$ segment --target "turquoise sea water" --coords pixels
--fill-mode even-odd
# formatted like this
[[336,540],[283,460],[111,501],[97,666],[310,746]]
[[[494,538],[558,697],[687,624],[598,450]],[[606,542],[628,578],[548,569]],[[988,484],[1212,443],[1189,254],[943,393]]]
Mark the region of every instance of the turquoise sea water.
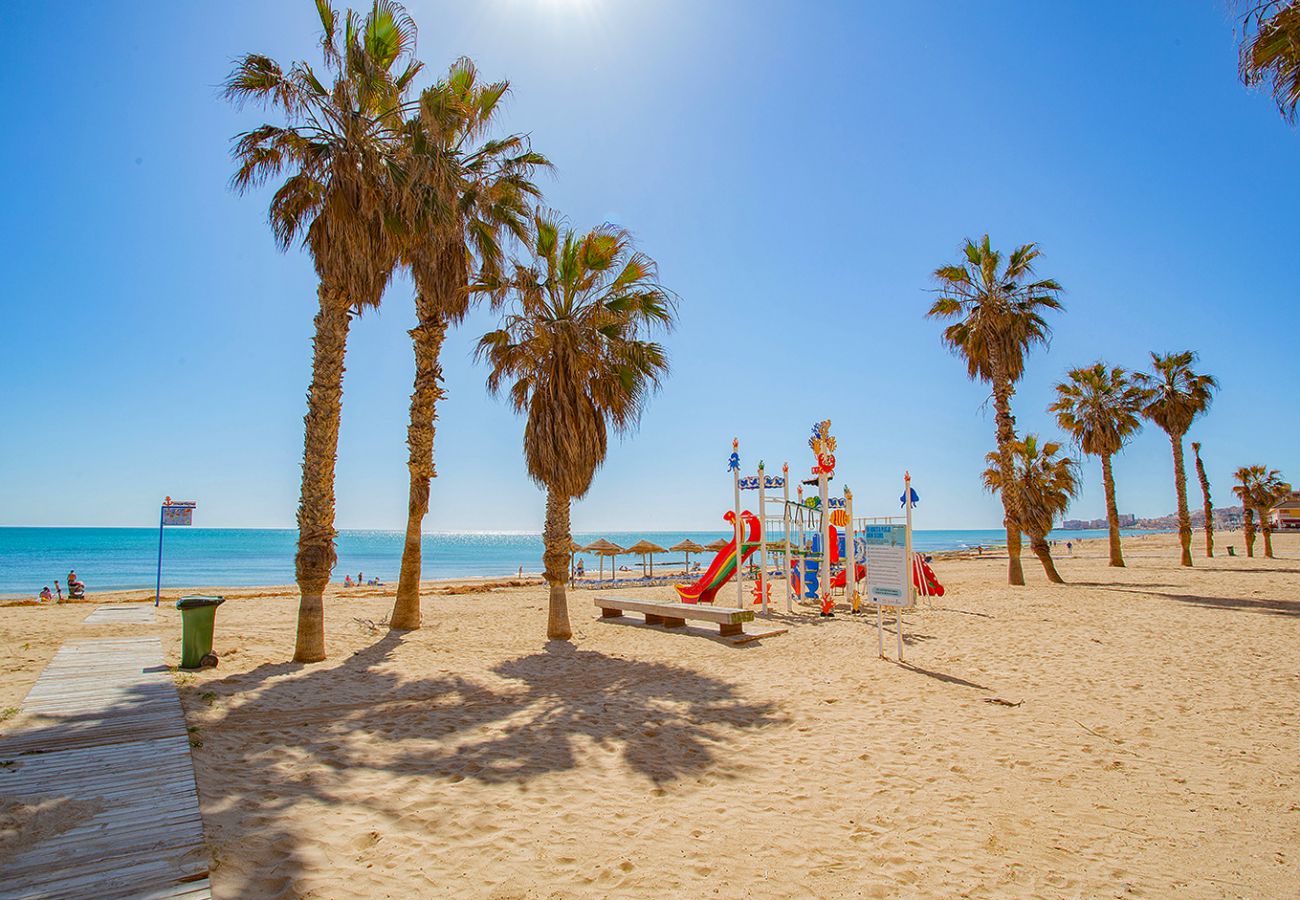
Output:
[[[69,569],[74,568],[90,592],[154,587],[156,574],[159,532],[152,528],[0,528],[0,596],[35,596],[45,584],[63,583]],[[162,577],[163,587],[282,585],[294,582],[295,529],[216,529],[177,527],[166,529]],[[539,534],[498,533],[426,534],[423,539],[423,574],[425,578],[507,575],[541,570],[542,541]],[[344,531],[339,534],[336,579],[341,581],[345,573],[394,582],[399,573],[403,534],[395,531]],[[913,533],[916,550],[932,551],[1004,544],[1004,531],[990,530],[919,530]],[[721,532],[610,532],[573,535],[583,545],[602,536],[625,547],[644,538],[667,548],[687,537],[703,545],[730,534]],[[1103,531],[1054,531],[1052,537],[1058,541],[1105,536]],[[655,562],[681,562],[682,554],[666,554]],[[620,564],[639,567],[639,557],[619,557]],[[585,558],[590,573],[598,568],[594,557]]]

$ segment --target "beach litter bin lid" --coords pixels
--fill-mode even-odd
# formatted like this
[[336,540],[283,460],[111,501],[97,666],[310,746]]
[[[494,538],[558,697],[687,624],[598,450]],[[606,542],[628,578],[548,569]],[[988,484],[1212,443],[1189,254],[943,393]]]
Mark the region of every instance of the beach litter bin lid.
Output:
[[211,606],[217,606],[225,602],[224,597],[218,596],[191,595],[180,598],[176,604],[176,608],[182,610],[199,608]]

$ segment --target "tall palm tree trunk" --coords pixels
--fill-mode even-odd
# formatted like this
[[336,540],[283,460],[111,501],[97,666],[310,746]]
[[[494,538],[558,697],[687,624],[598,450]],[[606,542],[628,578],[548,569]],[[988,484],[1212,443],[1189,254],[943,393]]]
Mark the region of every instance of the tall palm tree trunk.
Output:
[[1183,447],[1181,434],[1170,434],[1174,461],[1174,471],[1178,509],[1179,538],[1181,547],[1181,565],[1187,567],[1193,566],[1190,548],[1192,531],[1188,509]]
[[1203,497],[1204,528],[1207,558],[1212,558],[1214,542],[1213,537],[1214,528],[1213,521],[1213,509],[1208,478],[1199,452],[1202,445],[1198,442],[1193,442],[1194,461]]
[[1264,552],[1264,557],[1269,559],[1274,558],[1271,539],[1272,529],[1271,523],[1268,516],[1270,510],[1266,508],[1261,507],[1258,511],[1260,523],[1260,530],[1263,536]]
[[433,453],[437,404],[442,399],[440,353],[449,326],[437,313],[437,305],[421,293],[417,298],[417,310],[421,323],[409,331],[414,345],[416,365],[414,388],[411,397],[408,431],[408,468],[409,472],[408,517],[396,599],[390,620],[390,627],[399,630],[413,630],[421,627],[420,582],[422,570],[422,523],[428,509],[431,478],[437,477]]
[[1102,454],[1101,457],[1109,536],[1109,566],[1114,567],[1125,567],[1122,553],[1119,522],[1117,508],[1111,454]]
[[570,530],[570,499],[568,495],[548,487],[544,533],[544,575],[549,587],[549,610],[546,636],[551,640],[569,640],[572,635],[568,616],[566,587],[567,575],[566,567],[571,539]]
[[1249,506],[1243,504],[1244,538],[1248,557],[1253,558],[1254,554],[1254,546],[1256,534],[1253,509]]
[[301,494],[297,517],[299,535],[295,566],[300,599],[294,662],[315,662],[325,659],[323,595],[336,560],[334,517],[335,513],[335,470],[340,421],[346,343],[350,321],[349,303],[343,293],[321,285],[318,290],[320,308],[314,320],[315,326],[313,368],[306,416]]
[[1043,566],[1044,570],[1049,582],[1060,584],[1065,583],[1055,567],[1051,554],[1049,545],[1046,540],[1045,535],[1031,535],[1030,544],[1032,552],[1037,556]]
[[[1008,473],[1016,471],[1011,446],[1015,439],[1015,420],[1010,409],[1010,398],[1014,390],[1005,375],[999,372],[994,378],[993,389],[997,443],[1002,471]],[[1001,495],[1004,507],[1004,523],[1006,530],[1009,559],[1008,568],[1008,584],[1013,585],[1025,585],[1021,559],[1021,539],[1019,499],[1017,490],[1002,490]]]

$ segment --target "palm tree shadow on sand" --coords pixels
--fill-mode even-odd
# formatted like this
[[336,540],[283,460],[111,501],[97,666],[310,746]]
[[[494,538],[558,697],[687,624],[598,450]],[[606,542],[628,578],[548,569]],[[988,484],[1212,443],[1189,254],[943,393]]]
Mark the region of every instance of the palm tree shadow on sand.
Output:
[[[305,836],[296,834],[287,811],[299,804],[357,804],[358,791],[349,774],[381,772],[394,779],[393,792],[364,798],[380,831],[384,821],[403,817],[400,783],[408,778],[448,785],[469,779],[489,783],[524,783],[544,775],[581,768],[594,750],[620,754],[622,764],[658,787],[709,770],[724,760],[735,768],[726,746],[741,731],[786,723],[770,703],[746,700],[735,685],[676,665],[619,658],[557,642],[536,653],[504,661],[491,670],[502,682],[487,685],[447,670],[423,679],[405,676],[394,656],[404,637],[392,632],[335,667],[321,668],[276,663],[189,688],[188,708],[203,710],[193,691],[230,708],[217,718],[203,714],[198,737],[207,748],[195,750],[205,821],[219,838],[218,857],[251,841],[276,847],[269,891],[290,896],[311,864]],[[229,869],[220,886],[227,893],[254,889]],[[256,889],[268,889],[263,869]]]

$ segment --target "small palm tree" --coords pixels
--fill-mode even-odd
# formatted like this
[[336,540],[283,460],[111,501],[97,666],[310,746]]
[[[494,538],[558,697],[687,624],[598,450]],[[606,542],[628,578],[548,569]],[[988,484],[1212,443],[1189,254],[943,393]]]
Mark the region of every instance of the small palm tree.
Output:
[[[1063,288],[1053,279],[1035,279],[1034,265],[1041,254],[1036,244],[1025,244],[1012,251],[1003,266],[1003,254],[992,249],[987,233],[979,243],[967,239],[962,249],[963,258],[958,264],[941,266],[934,273],[939,295],[926,316],[955,321],[944,329],[943,340],[948,348],[966,361],[969,378],[991,384],[995,413],[997,446],[1004,470],[1012,470],[1011,446],[1015,440],[1015,422],[1010,403],[1016,384],[1024,374],[1025,356],[1033,345],[1046,343],[1051,333],[1043,313],[1062,310],[1059,296]],[[1011,585],[1025,584],[1020,558],[1021,526],[1018,519],[1018,492],[1005,492],[1002,496],[1009,557],[1008,578]]]
[[499,328],[483,336],[478,345],[478,356],[489,363],[488,389],[494,394],[506,390],[513,408],[526,416],[523,450],[528,473],[547,493],[543,563],[550,594],[547,638],[567,641],[571,636],[565,588],[571,543],[570,502],[585,495],[606,455],[609,428],[622,433],[634,428],[649,397],[669,368],[663,347],[647,338],[655,328],[670,329],[674,322],[675,298],[658,283],[656,263],[635,249],[629,233],[608,224],[582,234],[566,227],[555,213],[537,211],[527,241],[532,260],[527,264],[519,262],[498,281],[484,281],[478,288],[498,298],[512,297],[512,307]]
[[1195,372],[1192,368],[1198,356],[1191,350],[1163,355],[1152,352],[1153,373],[1141,373],[1139,384],[1148,391],[1149,398],[1143,410],[1144,415],[1168,434],[1172,445],[1181,552],[1181,565],[1192,567],[1190,517],[1188,508],[1182,439],[1195,419],[1209,409],[1218,381],[1212,376]]
[[446,76],[421,94],[418,114],[407,123],[405,150],[412,208],[407,218],[415,223],[403,250],[403,261],[411,268],[416,288],[417,324],[411,331],[417,365],[408,426],[408,518],[396,599],[389,623],[397,630],[417,629],[421,625],[420,594],[422,524],[428,509],[431,478],[436,474],[433,451],[437,405],[442,398],[440,352],[449,327],[462,322],[470,307],[470,280],[474,269],[490,281],[499,278],[503,262],[502,239],[525,234],[532,202],[540,193],[532,180],[533,170],[550,164],[531,148],[525,135],[488,138],[509,82],[481,83],[473,62],[463,58],[452,64]]
[[1200,453],[1202,442],[1192,442],[1195,466],[1203,497],[1204,528],[1207,558],[1213,558],[1214,536],[1213,510],[1208,477]]
[[1057,399],[1048,409],[1056,414],[1058,423],[1073,439],[1084,453],[1099,456],[1101,460],[1109,534],[1109,565],[1116,567],[1124,567],[1112,464],[1112,458],[1141,427],[1140,413],[1147,396],[1125,369],[1098,362],[1091,366],[1070,370],[1067,381],[1056,385]]
[[1254,497],[1254,489],[1256,484],[1266,471],[1263,466],[1242,466],[1233,473],[1237,483],[1232,488],[1234,494],[1242,504],[1243,514],[1244,538],[1248,557],[1253,557],[1253,551],[1256,534],[1254,515],[1255,502]]
[[403,98],[421,65],[414,60],[415,26],[399,5],[377,1],[363,19],[350,10],[342,17],[324,0],[318,0],[324,70],[330,76],[323,81],[308,62],[296,62],[286,69],[265,55],[248,54],[239,59],[224,86],[224,97],[240,106],[250,100],[279,113],[284,124],[264,124],[237,137],[232,151],[238,165],[231,184],[241,193],[288,173],[271,200],[270,223],[278,244],[286,250],[300,237],[311,256],[319,279],[312,376],[307,401],[301,497],[297,516],[299,535],[295,564],[300,601],[294,661],[312,662],[325,659],[323,593],[335,563],[334,484],[346,344],[351,317],[378,303],[396,265],[397,249],[391,228],[399,186],[392,176],[400,147]]
[[1013,441],[1011,449],[1012,468],[1004,468],[1001,452],[990,452],[986,457],[989,466],[982,475],[986,488],[1003,496],[1013,492],[1017,494],[1020,521],[1030,539],[1031,549],[1040,560],[1050,582],[1064,583],[1054,565],[1046,538],[1056,519],[1064,513],[1078,490],[1077,465],[1073,458],[1057,456],[1062,446],[1055,442],[1040,443],[1037,435],[1029,434],[1022,440]]
[[1300,0],[1251,0],[1242,19],[1242,42],[1240,50],[1240,73],[1243,83],[1252,87],[1267,82],[1280,112],[1288,122],[1295,123],[1300,102]]
[[1263,533],[1265,558],[1274,558],[1271,539],[1272,527],[1270,512],[1275,506],[1289,495],[1292,487],[1283,480],[1281,473],[1277,470],[1260,466],[1258,475],[1254,482],[1251,494],[1260,518],[1260,529]]

